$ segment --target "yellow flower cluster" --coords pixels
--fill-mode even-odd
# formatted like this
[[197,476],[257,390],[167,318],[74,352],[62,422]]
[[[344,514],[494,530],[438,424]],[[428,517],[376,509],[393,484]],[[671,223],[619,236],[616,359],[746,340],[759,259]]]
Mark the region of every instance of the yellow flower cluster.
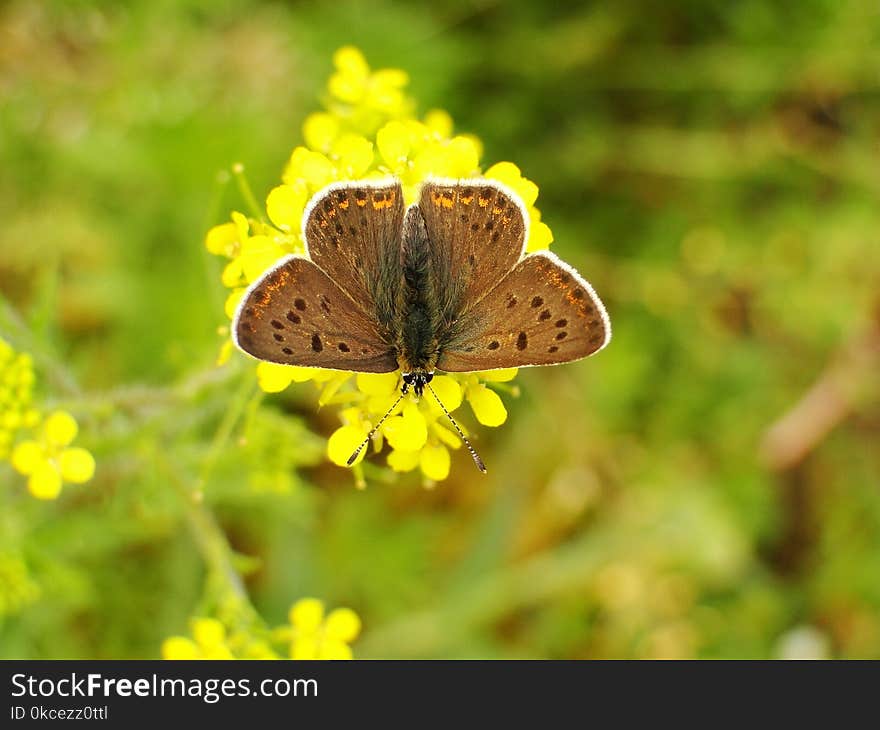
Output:
[[32,392],[35,379],[31,357],[25,353],[18,353],[4,340],[0,337],[0,459],[8,458],[15,437],[19,430],[25,428],[32,428],[39,423],[40,417],[39,411],[32,407]]
[[[512,162],[500,162],[483,171],[480,164],[482,146],[477,137],[453,134],[453,121],[444,110],[431,110],[421,120],[412,115],[416,104],[405,92],[407,75],[398,69],[371,70],[360,51],[347,46],[334,54],[335,71],[328,82],[325,110],[308,116],[303,125],[304,144],[294,149],[284,171],[281,184],[270,192],[265,203],[268,222],[233,212],[231,221],[211,228],[205,242],[209,251],[229,259],[222,275],[223,284],[232,290],[226,302],[226,314],[231,318],[247,286],[283,255],[305,252],[301,236],[302,216],[309,199],[330,182],[396,176],[402,181],[406,203],[415,202],[420,184],[429,176],[457,178],[479,176],[496,179],[516,191],[524,201],[530,217],[528,251],[548,248],[553,236],[534,206],[539,190]],[[340,467],[392,403],[401,385],[400,374],[366,375],[262,363],[257,368],[258,382],[265,392],[279,392],[293,383],[311,381],[321,390],[320,405],[339,405],[342,425],[328,440],[328,458]],[[432,398],[406,398],[376,434],[374,446],[378,452],[386,442],[391,448],[386,461],[393,470],[402,472],[420,469],[427,485],[446,478],[450,470],[450,448],[459,449],[461,442]],[[514,390],[503,384],[515,377],[516,369],[478,373],[440,375],[432,381],[433,388],[451,413],[466,400],[480,424],[499,427],[508,414],[497,392]],[[221,353],[221,362],[227,358],[232,346],[227,340]],[[364,484],[359,465],[362,455],[354,465],[359,485]]]
[[[337,608],[325,616],[324,604],[316,598],[304,598],[293,604],[288,615],[289,623],[272,630],[266,640],[256,638],[246,631],[229,632],[222,622],[213,618],[197,618],[192,621],[191,637],[173,636],[163,642],[161,652],[164,659],[175,660],[200,659],[279,659],[283,657],[294,659],[353,659],[350,645],[360,633],[361,621],[355,612],[347,608]],[[285,652],[277,652],[272,645],[285,645]]]
[[[95,470],[95,461],[90,452],[83,448],[70,446],[78,431],[78,424],[72,415],[62,410],[54,411],[44,418],[41,412],[33,406],[32,391],[34,376],[31,359],[26,353],[19,354],[6,342],[0,338],[0,458],[8,458],[15,470],[28,477],[27,485],[31,494],[38,499],[56,499],[60,493],[63,482],[83,483],[91,479]],[[14,440],[23,434],[27,437],[13,446]]]

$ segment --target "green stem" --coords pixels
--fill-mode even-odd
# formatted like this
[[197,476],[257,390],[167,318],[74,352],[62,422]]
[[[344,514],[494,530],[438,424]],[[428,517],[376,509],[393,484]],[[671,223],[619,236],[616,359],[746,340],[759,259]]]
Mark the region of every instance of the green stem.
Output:
[[244,165],[241,163],[235,163],[232,167],[232,171],[237,183],[240,192],[253,217],[259,221],[264,219],[262,211],[255,197],[244,173]]
[[248,377],[243,380],[241,385],[219,425],[202,465],[197,483],[196,494],[201,495],[220,456],[227,447],[234,429],[245,411],[255,400],[260,401],[263,396],[262,391],[257,387],[252,378]]

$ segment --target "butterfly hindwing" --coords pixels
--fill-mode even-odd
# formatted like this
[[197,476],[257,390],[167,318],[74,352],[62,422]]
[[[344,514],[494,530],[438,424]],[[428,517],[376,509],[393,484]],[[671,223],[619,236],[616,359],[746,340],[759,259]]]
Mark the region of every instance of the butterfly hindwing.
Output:
[[449,340],[443,344],[437,367],[452,373],[534,365],[550,365],[573,361],[588,356],[605,346],[610,338],[610,323],[603,305],[589,284],[575,271],[549,252],[538,252],[525,257],[497,285],[457,322]]
[[382,330],[390,331],[395,313],[395,301],[401,278],[400,243],[404,209],[402,189],[399,180],[334,183],[315,195],[304,213],[304,234],[308,257],[337,283],[364,312],[375,319]]
[[441,320],[451,322],[472,308],[521,259],[527,234],[526,216],[521,201],[500,184],[486,179],[465,179],[458,181],[430,180],[421,187],[419,206],[431,245],[433,285]]
[[361,310],[343,290],[323,271],[311,261],[299,256],[289,256],[267,272],[249,288],[238,308],[232,323],[234,340],[240,349],[258,359],[284,364],[374,373],[389,372],[397,370],[397,362],[389,345],[383,338],[375,321]]

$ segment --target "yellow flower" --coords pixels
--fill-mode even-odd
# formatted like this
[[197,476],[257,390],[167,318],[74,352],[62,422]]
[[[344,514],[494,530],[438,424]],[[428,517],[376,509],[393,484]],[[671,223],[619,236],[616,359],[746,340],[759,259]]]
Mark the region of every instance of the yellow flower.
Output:
[[235,658],[227,643],[227,632],[225,627],[218,619],[208,618],[197,618],[192,621],[192,638],[180,636],[173,636],[168,638],[163,642],[161,650],[163,659],[170,660],[218,659],[231,659]]
[[77,434],[78,426],[73,416],[63,410],[51,413],[43,424],[38,440],[27,440],[18,444],[12,452],[11,461],[14,468],[23,475],[28,476],[28,488],[32,495],[40,499],[55,499],[59,495],[64,481],[80,484],[89,481],[95,473],[95,461],[90,452],[83,448],[69,446]]
[[8,458],[15,436],[23,429],[33,428],[39,421],[40,416],[38,411],[32,407],[32,390],[35,379],[31,357],[25,353],[17,353],[8,342],[0,338],[0,459]]
[[291,608],[288,616],[290,624],[283,635],[290,638],[290,659],[352,659],[353,655],[349,644],[357,638],[361,629],[361,621],[355,612],[347,608],[336,608],[325,617],[323,602],[314,598],[305,598],[296,602]]
[[[399,69],[372,70],[360,50],[347,46],[336,51],[323,109],[307,116],[302,129],[303,144],[294,148],[282,176],[282,184],[270,190],[265,204],[269,225],[233,212],[231,221],[211,229],[205,239],[208,250],[229,259],[221,280],[231,290],[224,310],[231,319],[246,286],[286,253],[305,251],[301,237],[302,217],[309,198],[330,182],[394,175],[401,179],[407,204],[416,201],[420,186],[428,176],[457,178],[482,175],[502,182],[522,197],[529,221],[528,251],[547,248],[554,238],[537,210],[538,187],[511,162],[499,162],[481,171],[482,142],[472,135],[455,133],[453,120],[445,110],[433,109],[420,119],[414,115],[415,103],[406,93],[407,75]],[[400,373],[351,377],[349,373],[262,363],[255,366],[258,383],[265,392],[280,392],[295,383],[312,382],[320,392],[318,404],[339,406],[341,426],[328,438],[327,457],[341,467],[396,400],[400,385]],[[420,400],[411,394],[388,417],[354,463],[357,484],[364,484],[361,462],[370,451],[378,452],[388,445],[387,465],[396,472],[421,471],[427,486],[448,477],[451,461],[450,449],[459,449],[462,442],[431,395],[427,392]],[[502,384],[516,376],[516,369],[482,373],[437,375],[431,386],[451,414],[466,400],[477,422],[491,428],[505,423],[508,412],[498,392],[516,392]],[[221,362],[229,348],[221,351]]]

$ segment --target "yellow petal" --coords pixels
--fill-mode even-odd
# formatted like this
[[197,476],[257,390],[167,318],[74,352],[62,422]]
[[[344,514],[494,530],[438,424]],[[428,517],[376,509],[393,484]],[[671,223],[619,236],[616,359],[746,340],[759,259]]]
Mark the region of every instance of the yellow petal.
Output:
[[361,136],[347,133],[334,142],[332,152],[338,159],[338,167],[342,176],[350,178],[359,178],[370,167],[373,161],[373,143]]
[[232,319],[239,304],[246,290],[245,286],[233,290],[228,296],[224,305],[224,310],[228,318]]
[[224,268],[220,278],[224,286],[231,288],[236,286],[241,282],[241,278],[243,274],[241,259],[237,257],[229,261]]
[[423,447],[427,439],[427,426],[425,418],[415,403],[409,402],[404,407],[401,415],[387,419],[382,429],[384,434],[392,448],[407,451],[418,451]]
[[457,136],[450,141],[448,145],[447,152],[451,165],[451,175],[458,177],[463,177],[472,175],[477,171],[479,161],[477,148],[469,137],[461,136]]
[[315,658],[323,660],[350,660],[354,657],[351,649],[348,645],[341,641],[330,639],[325,639],[321,643]]
[[162,643],[161,652],[163,659],[168,660],[191,660],[199,658],[199,650],[197,645],[191,640],[185,637],[174,636],[168,638]]
[[335,51],[333,57],[333,63],[336,68],[347,73],[364,77],[368,75],[370,70],[366,60],[362,52],[354,46],[349,45],[340,48]]
[[399,121],[391,121],[378,130],[376,138],[378,152],[387,165],[394,169],[404,163],[410,149],[410,133],[406,125]]
[[434,133],[443,138],[448,138],[452,135],[453,127],[453,121],[450,115],[445,110],[439,109],[433,109],[426,113],[424,120],[425,125]]
[[28,482],[28,489],[33,496],[39,499],[49,500],[57,498],[60,493],[62,485],[62,479],[56,467],[50,463],[43,461],[34,470],[30,476]]
[[[329,459],[338,466],[348,466],[347,462],[354,450],[362,443],[368,432],[365,428],[355,425],[344,425],[336,430],[329,438],[327,444],[327,454]],[[359,463],[364,457],[369,448],[365,446],[361,451],[353,464]]]
[[439,423],[436,422],[432,424],[432,431],[441,442],[454,449],[459,449],[462,445],[461,439],[457,433]]
[[91,453],[83,448],[67,448],[60,453],[59,460],[59,465],[62,477],[66,481],[74,483],[83,483],[91,479],[95,471],[95,460]]
[[224,643],[226,638],[226,630],[224,625],[219,620],[212,618],[198,618],[193,620],[192,625],[193,636],[200,647],[206,648],[216,646]]
[[298,181],[307,183],[314,189],[321,188],[333,180],[335,176],[335,168],[331,161],[324,155],[301,146],[294,149],[283,176],[284,182],[290,185],[295,185]]
[[538,188],[536,184],[521,175],[519,168],[511,162],[500,162],[490,167],[485,173],[485,177],[497,180],[505,184],[512,189],[521,197],[523,202],[527,208],[533,205],[538,195]]
[[372,81],[375,86],[387,89],[398,89],[405,86],[409,83],[409,77],[407,73],[401,69],[392,68],[376,70],[372,75]]
[[553,235],[551,229],[544,223],[539,221],[532,224],[529,231],[529,236],[527,244],[527,251],[534,251],[548,248],[553,239]]
[[356,381],[357,388],[363,393],[369,395],[387,395],[395,391],[398,385],[399,377],[397,370],[396,372],[379,374],[367,373],[361,373],[357,374]]
[[310,149],[324,153],[328,152],[332,143],[339,133],[340,124],[338,118],[328,113],[320,112],[308,115],[303,125],[303,138]]
[[230,256],[238,239],[238,230],[236,224],[232,222],[228,222],[211,228],[206,235],[205,244],[207,250],[213,254]]
[[240,259],[243,272],[247,281],[252,282],[261,276],[263,272],[277,262],[286,253],[271,237],[264,235],[258,235],[251,237],[243,243]]
[[314,380],[319,382],[327,380],[337,376],[335,371],[319,368],[296,366],[284,366],[288,368],[288,372],[292,382],[299,383],[306,382],[310,380]]
[[[438,398],[450,413],[455,410],[461,405],[462,399],[462,390],[460,385],[457,380],[449,376],[435,376],[430,384]],[[431,410],[442,415],[442,411],[434,398],[427,393],[425,400]]]
[[518,373],[518,368],[506,368],[495,370],[481,371],[474,373],[480,380],[495,382],[507,382],[514,379]]
[[290,610],[288,615],[289,621],[297,630],[302,635],[314,634],[319,628],[323,620],[324,612],[323,602],[315,598],[303,598],[294,603]]
[[237,239],[239,243],[245,242],[249,236],[250,225],[246,216],[238,211],[233,211],[231,214],[232,219],[238,233]]
[[360,632],[361,628],[361,620],[353,610],[346,608],[337,608],[330,612],[325,623],[325,637],[348,643],[354,640]]
[[507,417],[507,411],[500,397],[492,390],[483,385],[478,385],[468,389],[468,400],[477,419],[482,425],[493,427],[499,426],[505,422]]
[[221,346],[216,359],[215,365],[219,367],[228,362],[234,349],[231,339],[226,339]]
[[224,644],[217,644],[203,649],[203,658],[207,660],[230,660],[235,658],[230,649]]
[[441,444],[435,445],[428,445],[421,451],[420,462],[420,466],[423,473],[427,478],[436,481],[441,481],[447,478],[449,474],[451,461],[449,452],[446,447]]
[[77,423],[71,414],[65,411],[58,410],[50,414],[44,425],[44,432],[47,439],[50,443],[59,446],[65,446],[71,442],[75,437],[78,431]]
[[271,221],[282,230],[289,231],[298,231],[301,226],[301,222],[307,199],[307,194],[304,186],[281,185],[271,189],[266,201],[267,213]]
[[280,392],[289,386],[292,380],[291,366],[266,362],[260,362],[257,367],[256,372],[259,387],[265,392],[270,393]]
[[386,460],[388,465],[393,471],[401,473],[411,471],[415,469],[419,466],[420,458],[420,451],[414,451],[392,450],[388,455]]
[[318,642],[315,636],[296,637],[291,643],[290,655],[291,659],[298,660],[312,660],[318,658]]
[[16,446],[11,455],[11,462],[13,467],[20,473],[24,475],[31,475],[35,470],[45,459],[43,451],[36,441],[24,441]]

